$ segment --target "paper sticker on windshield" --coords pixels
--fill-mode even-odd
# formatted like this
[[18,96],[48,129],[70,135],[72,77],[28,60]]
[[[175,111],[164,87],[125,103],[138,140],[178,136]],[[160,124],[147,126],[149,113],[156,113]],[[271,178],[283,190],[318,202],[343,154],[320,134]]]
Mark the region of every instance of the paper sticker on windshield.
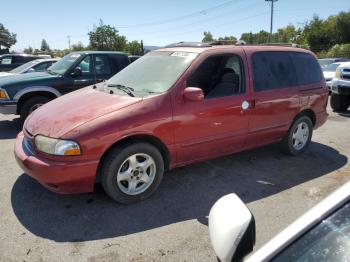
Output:
[[196,56],[198,54],[187,52],[183,52],[175,51],[177,52],[173,52],[170,56],[181,57],[188,58],[192,58]]

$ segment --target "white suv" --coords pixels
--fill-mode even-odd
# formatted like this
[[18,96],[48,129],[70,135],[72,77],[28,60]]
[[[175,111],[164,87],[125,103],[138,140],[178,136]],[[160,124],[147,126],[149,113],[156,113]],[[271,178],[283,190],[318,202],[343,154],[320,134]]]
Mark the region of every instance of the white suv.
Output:
[[350,105],[350,62],[349,62],[341,64],[336,70],[335,75],[335,76],[332,81],[331,86],[331,92],[332,92],[330,101],[332,109],[336,111],[346,111]]

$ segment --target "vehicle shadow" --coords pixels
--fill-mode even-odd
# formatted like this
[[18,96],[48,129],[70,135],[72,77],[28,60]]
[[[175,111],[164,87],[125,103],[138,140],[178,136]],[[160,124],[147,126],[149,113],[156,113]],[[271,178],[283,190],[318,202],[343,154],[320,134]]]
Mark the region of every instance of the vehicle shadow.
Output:
[[101,190],[95,193],[76,195],[59,195],[48,191],[27,175],[21,175],[14,184],[11,194],[12,206],[15,214],[24,227],[34,234],[38,236],[60,242],[70,242],[95,240],[127,235],[152,229],[187,220],[196,219],[204,224],[208,223],[206,218],[211,207],[217,199],[226,194],[235,192],[247,203],[261,199],[329,173],[344,166],[348,162],[348,158],[329,146],[313,142],[310,146],[309,150],[299,157],[293,157],[282,154],[275,145],[216,159],[173,170],[166,175],[157,193],[149,199],[142,202],[127,206],[118,204],[109,199]]
[[348,111],[338,112],[334,112],[341,116],[344,117],[350,118],[350,110],[346,110]]
[[11,139],[16,138],[17,135],[20,131],[22,127],[22,123],[19,117],[18,118],[10,119],[0,120],[0,139]]

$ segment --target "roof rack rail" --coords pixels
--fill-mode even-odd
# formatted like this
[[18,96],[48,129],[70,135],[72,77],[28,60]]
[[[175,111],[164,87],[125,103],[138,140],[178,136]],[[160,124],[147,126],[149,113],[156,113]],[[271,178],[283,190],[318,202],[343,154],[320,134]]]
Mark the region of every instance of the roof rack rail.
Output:
[[187,42],[181,41],[183,42],[179,42],[166,45],[165,48],[182,47],[196,47],[201,48],[206,47],[210,47],[212,46],[208,43],[196,42]]
[[263,43],[258,45],[263,46],[280,46],[291,47],[295,47],[302,48],[302,46],[298,44],[294,43]]

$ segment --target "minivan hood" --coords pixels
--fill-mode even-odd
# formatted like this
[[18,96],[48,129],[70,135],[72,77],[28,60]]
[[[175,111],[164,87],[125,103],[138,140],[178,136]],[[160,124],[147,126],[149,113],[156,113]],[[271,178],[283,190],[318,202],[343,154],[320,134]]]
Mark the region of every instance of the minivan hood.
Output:
[[142,97],[132,97],[125,95],[114,95],[96,90],[89,86],[56,99],[42,106],[32,113],[27,119],[24,126],[27,131],[34,136],[39,134],[55,138],[59,138],[68,132],[81,125],[104,115],[129,106],[142,101]]

